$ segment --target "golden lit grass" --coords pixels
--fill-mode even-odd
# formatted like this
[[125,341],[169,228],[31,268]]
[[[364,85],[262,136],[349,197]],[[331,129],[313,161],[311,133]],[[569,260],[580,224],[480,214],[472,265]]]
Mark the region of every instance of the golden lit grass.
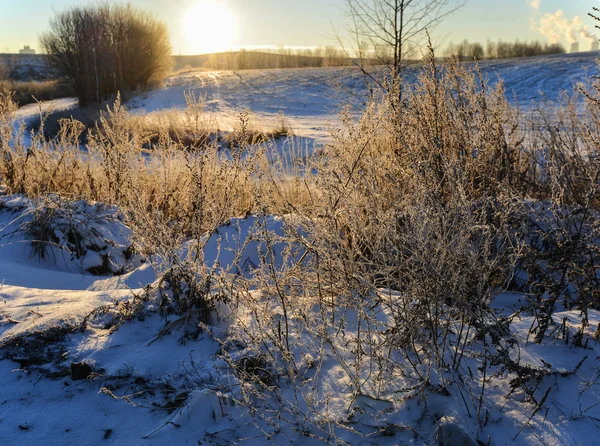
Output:
[[[229,218],[246,214],[254,209],[255,194],[266,184],[271,184],[268,171],[257,173],[258,164],[270,170],[272,165],[258,147],[251,146],[244,122],[229,137],[231,142],[229,150],[224,150],[211,139],[210,121],[204,121],[203,108],[194,107],[194,102],[190,101],[183,120],[176,119],[180,114],[161,113],[155,127],[148,124],[147,118],[129,114],[121,105],[119,100],[101,116],[97,131],[89,132],[85,153],[81,151],[79,140],[86,127],[77,120],[64,118],[60,122],[60,129],[55,137],[49,140],[39,133],[35,134],[33,144],[28,147],[22,145],[20,136],[12,134],[12,123],[17,107],[7,92],[0,94],[0,128],[2,132],[2,161],[0,165],[0,177],[10,193],[22,193],[32,197],[55,193],[73,199],[82,198],[92,201],[104,201],[151,216],[159,213],[164,221],[175,222],[182,233],[189,233],[195,225],[195,214],[201,211],[208,220],[216,219],[223,221]],[[281,180],[280,190],[288,191],[287,180]],[[284,192],[288,198],[293,194]]]
[[246,111],[240,114],[234,126],[243,125],[244,129],[243,136],[244,140],[240,141],[241,135],[229,128],[224,128],[215,115],[206,112],[205,97],[197,95],[192,92],[184,92],[187,107],[183,110],[173,109],[165,109],[145,114],[132,114],[127,117],[133,126],[139,128],[141,132],[150,135],[150,144],[156,144],[161,135],[167,135],[172,141],[185,146],[201,147],[212,142],[217,142],[222,147],[229,148],[237,144],[253,145],[285,137],[291,136],[292,132],[282,115],[278,125],[273,128],[267,128],[250,119],[250,115]]
[[[492,194],[512,193],[521,196],[548,197],[552,192],[548,183],[549,167],[539,163],[543,148],[553,153],[553,162],[560,159],[573,170],[565,171],[564,200],[581,202],[592,162],[584,153],[593,153],[594,144],[587,128],[600,128],[600,117],[591,110],[588,116],[591,122],[583,123],[570,109],[556,115],[563,121],[533,132],[522,125],[523,118],[506,102],[502,88],[487,92],[479,76],[451,63],[441,70],[432,63],[412,89],[389,94],[382,102],[372,104],[358,122],[347,115],[342,116],[343,126],[333,132],[331,142],[319,156],[305,153],[279,159],[258,143],[289,133],[282,118],[281,128],[268,131],[257,131],[243,112],[234,131],[226,135],[219,132],[216,120],[204,110],[204,98],[186,93],[187,108],[183,112],[169,110],[142,116],[129,114],[118,102],[102,116],[96,131],[91,132],[86,153],[80,150],[78,138],[86,127],[74,120],[63,120],[54,140],[48,141],[38,135],[32,148],[23,147],[10,132],[14,105],[11,95],[2,94],[3,117],[0,124],[4,130],[0,175],[9,192],[36,196],[52,193],[95,201],[106,201],[152,214],[157,212],[167,221],[176,222],[185,233],[195,224],[193,215],[200,209],[212,219],[243,215],[256,209],[258,196],[262,207],[290,212],[308,209],[316,215],[340,211],[350,219],[342,225],[370,227],[363,217],[378,209],[390,211],[402,202],[426,191],[445,201],[453,200],[457,193],[476,199]],[[561,128],[569,129],[569,137],[552,137],[551,132]],[[566,140],[579,140],[575,149]]]

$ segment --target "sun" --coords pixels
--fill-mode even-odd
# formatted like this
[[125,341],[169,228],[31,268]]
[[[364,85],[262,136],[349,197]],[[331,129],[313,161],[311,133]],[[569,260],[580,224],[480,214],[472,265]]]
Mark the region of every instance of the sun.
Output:
[[197,0],[185,14],[185,29],[186,47],[195,54],[204,54],[224,51],[232,48],[235,38],[236,24],[235,16],[225,2],[217,0]]

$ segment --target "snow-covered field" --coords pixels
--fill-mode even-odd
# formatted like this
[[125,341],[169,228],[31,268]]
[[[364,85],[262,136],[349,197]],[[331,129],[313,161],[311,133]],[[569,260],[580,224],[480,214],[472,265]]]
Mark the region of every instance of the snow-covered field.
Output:
[[[283,119],[296,135],[321,141],[329,138],[329,124],[340,125],[339,112],[345,106],[352,104],[352,110],[359,110],[367,95],[362,76],[356,68],[306,68],[304,69],[274,70],[224,71],[217,72],[205,71],[182,73],[168,79],[164,88],[149,93],[132,101],[129,105],[135,113],[150,113],[166,109],[184,110],[185,106],[184,92],[191,91],[198,95],[206,95],[208,111],[224,131],[236,125],[239,113],[248,109],[255,124],[266,129],[278,127]],[[508,100],[527,111],[543,98],[550,101],[559,101],[562,92],[573,92],[578,83],[587,83],[591,76],[598,74],[598,53],[578,53],[572,54],[522,59],[484,61],[480,65],[483,74],[492,86],[501,79],[504,83]],[[410,67],[404,72],[407,83],[415,83],[420,68]]]
[[[133,98],[126,104],[134,114],[143,115],[166,111],[184,111],[186,104],[184,93],[191,92],[200,97],[206,96],[206,119],[214,121],[220,130],[229,131],[239,124],[239,114],[248,110],[250,118],[250,126],[267,131],[279,128],[284,124],[300,139],[294,142],[297,146],[311,147],[329,140],[331,127],[340,126],[339,112],[349,104],[351,113],[358,114],[366,101],[367,93],[361,73],[355,68],[342,67],[338,68],[314,68],[279,70],[215,71],[192,71],[175,75],[167,79],[163,88]],[[508,100],[527,113],[542,99],[555,102],[559,100],[563,92],[572,93],[580,83],[588,83],[591,77],[599,74],[597,53],[577,53],[532,58],[485,61],[480,63],[481,70],[491,87],[501,80],[505,86]],[[76,106],[76,99],[61,99],[43,104],[44,111],[50,110],[59,111]],[[34,104],[22,108],[17,115],[19,119],[26,122],[39,114],[38,106]],[[408,67],[405,72],[405,78],[408,83],[414,83],[421,68]]]
[[[283,121],[296,135],[309,138],[328,138],[328,123],[338,123],[338,114],[344,102],[344,93],[336,90],[335,83],[339,76],[350,77],[354,74],[352,70],[332,68],[312,69],[228,71],[214,72],[201,71],[180,74],[167,80],[165,88],[151,92],[145,97],[132,101],[128,104],[135,113],[150,113],[171,108],[182,110],[186,107],[184,92],[191,91],[200,96],[206,95],[207,112],[214,118],[223,130],[228,130],[237,125],[239,113],[250,110],[252,122],[260,128],[269,129],[279,127]],[[354,81],[359,84],[359,78]]]

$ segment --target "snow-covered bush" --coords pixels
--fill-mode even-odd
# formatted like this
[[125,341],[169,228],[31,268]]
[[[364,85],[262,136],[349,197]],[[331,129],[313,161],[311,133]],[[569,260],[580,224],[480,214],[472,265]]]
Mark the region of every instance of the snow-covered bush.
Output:
[[140,266],[144,259],[136,254],[131,243],[131,230],[125,225],[123,216],[116,208],[100,203],[91,204],[83,200],[71,201],[52,195],[40,200],[23,200],[7,203],[6,207],[14,213],[14,222],[2,231],[2,241],[9,243],[22,235],[31,246],[31,254],[42,262],[55,266],[94,275],[108,276],[124,274]]
[[[356,124],[347,116],[322,158],[314,160],[304,180],[311,198],[310,205],[294,205],[294,218],[283,234],[258,230],[262,241],[285,243],[287,260],[274,267],[267,250],[248,282],[232,282],[238,305],[230,331],[232,343],[224,345],[221,355],[243,384],[234,397],[252,409],[257,425],[281,432],[286,424],[328,442],[336,441],[340,426],[350,429],[351,418],[371,416],[380,434],[396,424],[386,410],[371,410],[351,402],[367,398],[377,402],[371,406],[404,405],[451,395],[474,422],[479,437],[490,420],[503,412],[489,387],[505,388],[506,396],[522,392],[533,400],[530,420],[545,405],[550,391],[544,387],[557,373],[551,366],[538,366],[518,359],[531,334],[538,343],[547,343],[551,327],[560,328],[552,313],[575,309],[580,312],[579,327],[570,313],[560,335],[575,349],[587,346],[594,336],[588,325],[588,313],[598,304],[598,239],[595,208],[600,177],[595,152],[597,110],[590,111],[588,124],[543,127],[532,144],[521,117],[507,102],[501,86],[491,93],[480,75],[451,64],[438,68],[433,57],[416,85],[379,103],[373,103]],[[517,285],[531,296],[510,312],[494,304],[497,297]],[[261,208],[286,210],[275,192],[256,199]],[[512,325],[520,317],[531,317],[529,330]],[[575,362],[566,374],[576,373],[580,366]],[[574,144],[558,133],[567,130]]]

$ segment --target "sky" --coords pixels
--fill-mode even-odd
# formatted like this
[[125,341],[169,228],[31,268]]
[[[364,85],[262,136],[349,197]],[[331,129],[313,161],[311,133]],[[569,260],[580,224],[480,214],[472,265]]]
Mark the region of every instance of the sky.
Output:
[[[344,0],[129,0],[134,6],[149,11],[164,22],[169,30],[174,54],[196,54],[244,47],[248,48],[289,46],[294,47],[337,46],[336,33],[342,33],[346,22]],[[560,42],[568,49],[573,41],[579,41],[582,50],[590,47],[595,35],[592,31],[595,24],[587,15],[597,3],[591,0],[466,0],[466,4],[442,23],[434,33],[436,46],[441,46],[466,39],[483,43],[488,39],[510,41],[517,39]],[[50,17],[70,6],[86,4],[86,0],[0,0],[0,52],[15,52],[27,44],[39,51],[39,34],[48,29]]]

